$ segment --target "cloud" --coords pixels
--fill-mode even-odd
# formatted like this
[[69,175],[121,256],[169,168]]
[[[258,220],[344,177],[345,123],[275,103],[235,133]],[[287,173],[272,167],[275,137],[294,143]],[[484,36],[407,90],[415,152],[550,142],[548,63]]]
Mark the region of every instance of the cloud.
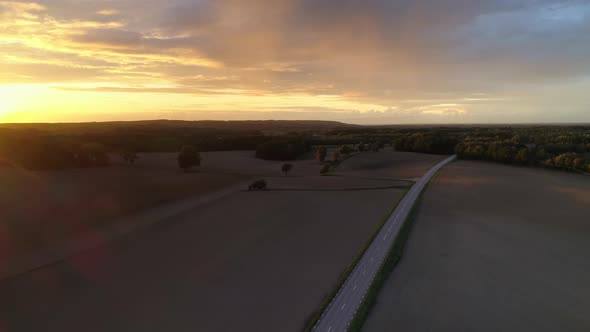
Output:
[[[394,109],[409,121],[412,115],[453,119],[475,116],[485,120],[496,106],[520,111],[534,105],[539,109],[525,114],[541,118],[551,111],[541,101],[541,95],[563,100],[567,96],[574,113],[581,115],[586,104],[580,101],[581,92],[567,93],[561,88],[578,82],[587,89],[590,72],[590,4],[581,0],[440,0],[436,1],[368,0],[200,0],[127,0],[100,2],[69,0],[40,0],[36,2],[0,1],[0,61],[3,82],[42,82],[47,83],[76,82],[81,86],[98,82],[104,95],[118,91],[140,94],[161,91],[187,95],[218,91],[231,91],[246,95],[304,96],[308,102],[313,96],[322,104],[322,96],[337,96],[357,105],[377,105],[379,110]],[[382,114],[364,113],[367,117],[381,118]],[[234,108],[246,109],[248,105],[234,104]],[[339,113],[344,110],[332,105]]]

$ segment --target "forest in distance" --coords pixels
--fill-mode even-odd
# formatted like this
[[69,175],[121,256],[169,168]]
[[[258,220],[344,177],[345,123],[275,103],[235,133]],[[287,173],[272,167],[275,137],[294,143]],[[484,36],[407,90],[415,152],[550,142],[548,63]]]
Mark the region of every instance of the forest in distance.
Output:
[[348,146],[356,150],[364,150],[366,146],[393,146],[395,150],[434,154],[457,154],[460,159],[480,160],[525,166],[539,166],[581,172],[590,172],[590,126],[572,125],[484,126],[360,126],[334,122],[310,121],[191,121],[142,121],[136,122],[92,123],[88,124],[24,124],[0,125],[0,164],[15,165],[37,170],[108,166],[112,157],[117,155],[124,159],[135,153],[166,152],[179,152],[183,147],[190,146],[201,152],[212,151],[255,150],[257,158],[272,160],[294,160],[318,146]]

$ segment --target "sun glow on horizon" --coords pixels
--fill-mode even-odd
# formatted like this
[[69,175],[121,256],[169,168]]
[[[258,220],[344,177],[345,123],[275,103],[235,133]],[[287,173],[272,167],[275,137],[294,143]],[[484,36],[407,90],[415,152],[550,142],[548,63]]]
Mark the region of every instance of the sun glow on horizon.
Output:
[[590,4],[573,2],[551,7],[551,1],[510,6],[499,2],[493,11],[489,1],[473,0],[471,6],[456,6],[453,0],[441,0],[426,6],[398,1],[370,1],[356,2],[283,0],[270,3],[264,0],[239,1],[221,0],[150,2],[150,6],[139,0],[125,0],[104,2],[52,0],[0,1],[0,122],[71,122],[118,120],[160,117],[185,120],[214,118],[226,114],[228,120],[258,116],[262,118],[293,119],[309,118],[370,124],[387,123],[434,123],[568,121],[590,121],[590,105],[584,95],[590,86],[588,35],[584,29],[590,21]]

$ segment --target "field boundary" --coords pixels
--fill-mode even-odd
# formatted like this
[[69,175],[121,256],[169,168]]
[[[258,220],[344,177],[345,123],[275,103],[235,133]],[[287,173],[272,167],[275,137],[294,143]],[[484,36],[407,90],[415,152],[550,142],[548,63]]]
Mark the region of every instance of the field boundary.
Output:
[[0,280],[8,279],[61,262],[77,254],[106,244],[141,228],[150,226],[171,217],[185,212],[196,207],[212,202],[221,198],[240,191],[249,184],[251,179],[216,191],[208,194],[189,197],[182,200],[164,204],[127,216],[121,217],[106,226],[97,228],[93,236],[86,236],[67,240],[62,243],[11,259],[4,263],[0,272]]
[[281,191],[298,192],[296,191],[305,192],[335,192],[358,191],[382,190],[393,189],[407,189],[412,186],[406,185],[393,185],[395,186],[371,187],[347,188],[339,189],[316,189],[294,188],[286,188],[274,189],[270,188],[263,190],[252,191],[248,190],[242,190],[245,192],[262,192],[277,191]]

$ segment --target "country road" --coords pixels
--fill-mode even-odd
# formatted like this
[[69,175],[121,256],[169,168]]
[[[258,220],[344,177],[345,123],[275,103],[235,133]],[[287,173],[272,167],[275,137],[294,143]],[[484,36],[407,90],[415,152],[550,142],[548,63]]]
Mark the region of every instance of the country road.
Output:
[[370,286],[376,274],[381,267],[398,233],[420,194],[431,179],[443,166],[455,160],[456,156],[452,156],[437,164],[422,176],[408,192],[398,205],[374,240],[337,294],[323,314],[313,330],[319,332],[335,332],[346,331],[350,325]]

